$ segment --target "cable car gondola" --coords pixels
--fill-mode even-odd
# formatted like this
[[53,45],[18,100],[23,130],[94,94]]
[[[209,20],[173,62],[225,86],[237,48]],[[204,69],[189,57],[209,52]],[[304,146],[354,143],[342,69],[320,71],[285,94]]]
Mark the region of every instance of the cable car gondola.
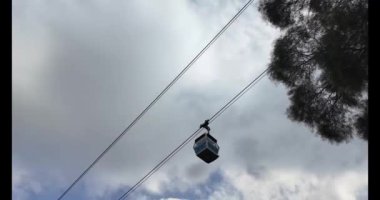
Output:
[[219,157],[218,153],[219,149],[219,147],[217,143],[217,140],[212,136],[209,134],[210,129],[208,126],[208,120],[206,120],[201,126],[201,128],[203,128],[207,129],[207,132],[198,137],[195,141],[193,148],[197,156],[201,159],[207,163],[211,163]]

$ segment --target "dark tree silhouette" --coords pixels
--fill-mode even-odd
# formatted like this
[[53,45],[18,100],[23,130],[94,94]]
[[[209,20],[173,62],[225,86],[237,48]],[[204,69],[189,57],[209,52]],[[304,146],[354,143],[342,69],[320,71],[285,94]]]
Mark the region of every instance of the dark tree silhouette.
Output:
[[260,0],[259,9],[264,19],[282,30],[283,34],[276,42],[272,54],[269,73],[271,79],[284,84],[288,89],[291,104],[287,111],[289,118],[294,121],[303,122],[323,138],[331,142],[349,141],[355,135],[368,141],[368,16],[368,2],[364,0]]

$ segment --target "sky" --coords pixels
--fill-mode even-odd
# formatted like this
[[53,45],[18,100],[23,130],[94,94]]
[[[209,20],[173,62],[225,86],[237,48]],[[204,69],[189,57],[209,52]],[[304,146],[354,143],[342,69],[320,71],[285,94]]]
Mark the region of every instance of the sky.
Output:
[[[108,146],[195,56],[246,2],[241,0],[174,0],[156,1],[140,0],[120,1],[88,0],[84,1],[62,0],[13,0],[12,5],[12,196],[14,200],[56,199],[91,162]],[[220,148],[218,160],[208,164],[196,157],[191,142],[177,154],[131,195],[129,199],[153,199],[162,200],[195,199],[215,200],[226,199],[284,200],[288,199],[327,200],[368,200],[368,142],[355,138],[348,143],[332,144],[322,139],[304,125],[288,120],[286,113],[289,103],[286,87],[265,77],[211,124],[211,133],[218,141]],[[283,33],[263,20],[257,9],[257,2],[253,2],[241,16],[205,53],[189,70],[109,152],[75,186],[63,199],[117,199],[184,140],[194,132],[205,119],[209,118],[269,65],[274,42]]]

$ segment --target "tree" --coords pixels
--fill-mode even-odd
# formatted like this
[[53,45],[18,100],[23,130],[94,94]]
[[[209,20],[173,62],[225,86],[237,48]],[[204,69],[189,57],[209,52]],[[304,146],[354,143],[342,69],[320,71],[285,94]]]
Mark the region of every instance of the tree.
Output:
[[355,134],[368,142],[368,2],[364,0],[260,0],[259,10],[264,18],[276,27],[280,28],[283,34],[276,40],[269,68],[269,75],[272,80],[282,83],[287,87],[291,104],[287,111],[288,116],[291,120],[304,123],[309,126],[312,130],[323,138],[333,143],[337,143],[350,140]]

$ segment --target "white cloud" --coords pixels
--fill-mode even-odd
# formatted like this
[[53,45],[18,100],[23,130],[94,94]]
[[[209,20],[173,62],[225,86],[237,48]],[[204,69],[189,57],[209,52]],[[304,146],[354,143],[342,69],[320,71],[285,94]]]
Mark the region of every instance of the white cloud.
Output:
[[29,198],[30,194],[37,194],[42,192],[42,188],[41,184],[37,181],[35,179],[29,170],[23,167],[19,166],[19,164],[13,164],[12,169],[12,199],[17,200],[25,200]]
[[314,174],[301,171],[281,170],[271,170],[270,175],[264,179],[258,179],[244,171],[227,170],[226,173],[227,180],[233,184],[237,189],[243,193],[244,199],[272,199],[276,200],[285,199],[300,199],[316,200],[320,199],[333,200],[354,200],[358,191],[363,187],[368,186],[368,177],[365,172],[344,171],[335,175],[319,176]]
[[207,198],[209,200],[237,200],[241,199],[241,195],[238,190],[237,190],[230,185],[231,184],[225,184],[227,183],[223,182],[219,184],[218,185]]

